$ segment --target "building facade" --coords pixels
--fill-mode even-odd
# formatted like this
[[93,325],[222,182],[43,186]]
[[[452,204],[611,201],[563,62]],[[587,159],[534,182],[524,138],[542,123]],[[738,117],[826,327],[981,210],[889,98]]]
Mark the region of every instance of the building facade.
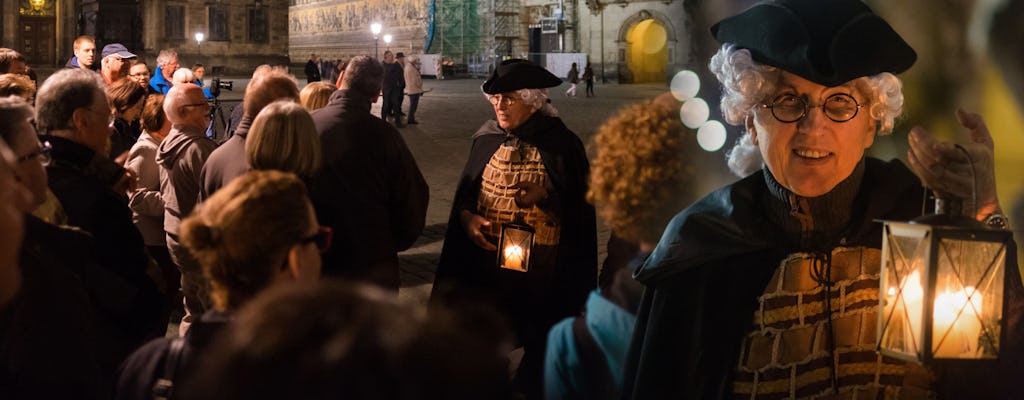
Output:
[[[454,64],[466,66],[471,73],[505,57],[529,57],[540,61],[545,53],[586,53],[598,75],[617,82],[667,82],[673,74],[689,63],[691,48],[687,31],[690,27],[683,8],[683,0],[294,0],[289,9],[289,54],[293,63],[303,62],[313,52],[329,59],[346,59],[359,54],[379,54],[386,48],[414,54],[421,53],[439,54]],[[370,30],[373,23],[382,24],[382,31],[375,36]],[[391,44],[383,43],[383,35],[392,35]]]
[[[151,63],[161,49],[175,49],[179,54],[179,62],[183,67],[202,62],[212,74],[237,74],[250,72],[254,66],[265,63],[284,64],[288,62],[287,0],[216,0],[212,1],[148,0],[0,0],[2,45],[21,51],[34,67],[60,67],[73,55],[73,40],[81,34],[93,36],[99,48],[109,43],[119,42]],[[197,41],[196,33],[202,33],[203,41]]]

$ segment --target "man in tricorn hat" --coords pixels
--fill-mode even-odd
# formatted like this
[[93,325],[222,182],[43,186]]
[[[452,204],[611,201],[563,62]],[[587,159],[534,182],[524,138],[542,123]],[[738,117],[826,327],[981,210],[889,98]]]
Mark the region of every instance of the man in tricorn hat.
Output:
[[[1014,255],[1006,256],[1005,325],[998,360],[934,360],[926,366],[876,352],[880,302],[886,300],[880,286],[882,220],[909,220],[920,215],[926,186],[946,195],[972,193],[971,165],[977,167],[976,201],[964,201],[966,215],[1005,229],[994,184],[992,138],[979,115],[958,111],[957,118],[972,138],[960,146],[938,142],[921,127],[910,130],[909,170],[900,160],[885,161],[865,156],[876,135],[889,134],[903,107],[902,83],[896,75],[912,67],[917,54],[887,22],[858,0],[768,0],[713,26],[710,31],[722,44],[709,67],[723,85],[722,112],[728,122],[746,130],[729,156],[729,165],[742,179],[713,193],[679,213],[668,225],[658,245],[634,276],[645,286],[625,373],[624,398],[645,399],[802,398],[1020,398],[1013,377],[1021,370],[1024,294]],[[958,355],[963,347],[979,349],[980,337],[947,342]]]
[[[486,302],[495,306],[508,317],[525,352],[514,382],[516,389],[531,398],[540,398],[546,333],[555,322],[579,312],[589,292],[596,287],[596,225],[594,208],[586,202],[589,163],[581,141],[557,116],[557,111],[549,102],[547,88],[558,86],[561,80],[540,66],[525,60],[514,59],[502,62],[481,88],[493,108],[496,118],[485,122],[475,134],[471,151],[456,192],[434,286],[434,300],[453,302]],[[527,224],[534,229],[533,243],[516,262],[498,265],[498,247],[503,224],[514,221]]]

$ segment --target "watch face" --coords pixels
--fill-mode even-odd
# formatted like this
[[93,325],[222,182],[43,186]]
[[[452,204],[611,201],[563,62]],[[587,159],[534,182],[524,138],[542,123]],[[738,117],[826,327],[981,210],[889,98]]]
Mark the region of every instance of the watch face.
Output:
[[992,214],[986,218],[985,222],[990,228],[1003,230],[1008,229],[1009,224],[1008,219],[1005,215],[999,214]]

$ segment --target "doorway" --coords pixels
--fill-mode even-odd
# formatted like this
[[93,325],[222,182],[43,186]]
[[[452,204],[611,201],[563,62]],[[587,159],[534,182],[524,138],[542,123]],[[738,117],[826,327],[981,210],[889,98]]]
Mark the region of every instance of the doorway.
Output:
[[29,65],[54,65],[56,56],[55,51],[55,18],[46,16],[20,16],[19,29],[20,37],[18,42],[21,46],[20,50]]
[[655,82],[663,82],[666,78],[666,69],[668,62],[668,36],[665,27],[654,19],[647,19],[633,26],[626,35],[629,46],[627,65],[632,74],[634,83]]

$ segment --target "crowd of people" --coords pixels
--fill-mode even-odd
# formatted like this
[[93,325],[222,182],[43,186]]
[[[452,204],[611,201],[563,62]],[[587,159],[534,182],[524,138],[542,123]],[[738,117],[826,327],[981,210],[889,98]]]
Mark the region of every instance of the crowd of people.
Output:
[[[876,136],[891,133],[904,105],[900,73],[912,67],[917,55],[895,30],[858,0],[777,0],[762,2],[711,27],[721,45],[709,67],[723,85],[722,110],[727,121],[745,129],[727,161],[740,180],[709,194],[698,193],[697,134],[678,119],[680,102],[670,94],[625,107],[597,130],[592,161],[582,140],[561,120],[548,92],[564,80],[528,60],[503,60],[480,88],[495,113],[477,129],[455,191],[429,308],[400,301],[399,252],[410,248],[425,229],[429,188],[398,127],[413,123],[422,87],[417,59],[386,51],[383,61],[360,55],[346,62],[335,83],[323,82],[322,64],[311,55],[304,88],[285,66],[257,66],[222,144],[209,137],[210,91],[203,88],[204,65],[181,68],[174,50],[160,50],[154,71],[120,43],[106,44],[96,58],[96,42],[85,35],[74,42],[74,57],[37,87],[25,59],[13,49],[0,49],[0,383],[1,398],[164,399],[364,399],[863,398],[1013,398],[1013,375],[1024,363],[1024,291],[1013,255],[1008,260],[1002,348],[997,362],[917,364],[876,353],[881,235],[876,219],[906,220],[918,215],[926,185],[944,195],[977,192],[965,212],[981,222],[1001,218],[992,165],[994,144],[980,115],[960,111],[956,116],[973,140],[956,146],[913,128],[907,165],[864,156]],[[598,217],[612,230],[608,243],[597,243]],[[573,63],[567,95],[574,96],[580,70]],[[582,76],[592,97],[593,71],[588,63]],[[608,255],[599,269],[598,245],[606,246]],[[376,101],[384,100],[380,117],[370,113]],[[411,97],[407,116],[401,112],[404,96]],[[976,184],[963,177],[973,171],[981,177]],[[522,348],[516,369],[510,354]]]

